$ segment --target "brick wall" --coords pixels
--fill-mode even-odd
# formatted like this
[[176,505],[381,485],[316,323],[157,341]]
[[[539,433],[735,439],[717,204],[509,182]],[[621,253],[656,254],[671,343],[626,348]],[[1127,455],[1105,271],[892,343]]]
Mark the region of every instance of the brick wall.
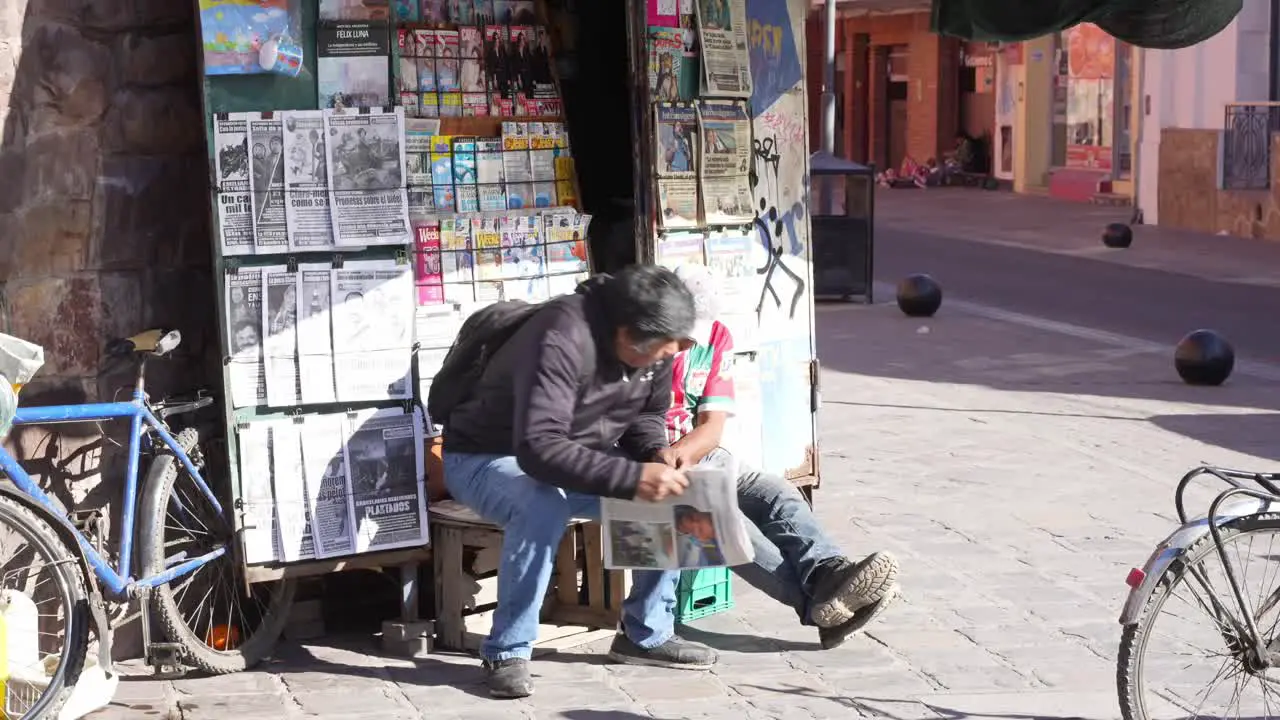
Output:
[[[868,100],[852,110],[860,116],[857,120],[846,119],[844,127],[865,127],[870,146],[867,159],[881,166],[885,163],[887,146],[884,50],[893,45],[905,45],[909,47],[906,143],[907,153],[920,162],[938,156],[953,145],[958,124],[959,102],[958,76],[959,68],[959,42],[953,39],[939,37],[929,31],[929,13],[862,16],[838,18],[837,52],[866,52],[870,70],[866,89],[855,88],[856,73],[846,72],[843,93]],[[807,80],[809,87],[812,151],[820,148],[821,124],[820,100],[823,74],[824,20],[821,11],[811,14],[806,24],[808,53]],[[846,54],[846,67],[855,67],[858,60],[851,64]],[[861,160],[857,153],[852,153],[852,159]]]

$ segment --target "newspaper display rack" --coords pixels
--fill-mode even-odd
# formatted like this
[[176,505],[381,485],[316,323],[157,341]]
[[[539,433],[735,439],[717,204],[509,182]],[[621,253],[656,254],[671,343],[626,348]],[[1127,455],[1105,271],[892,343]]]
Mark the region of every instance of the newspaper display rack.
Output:
[[[590,217],[578,213],[577,186],[545,32],[531,15],[491,19],[488,25],[398,18],[395,2],[332,0],[285,0],[290,26],[244,58],[205,40],[203,86],[212,198],[212,235],[222,347],[226,448],[246,582],[253,584],[366,567],[403,567],[406,596],[415,595],[416,563],[429,556],[425,441],[437,432],[424,410],[428,385],[463,319],[484,304],[502,299],[540,300],[572,290],[589,270],[585,239]],[[479,51],[512,48],[539,61],[503,85],[476,63]],[[471,60],[457,61],[458,41],[465,41]],[[484,115],[462,109],[479,101]]]

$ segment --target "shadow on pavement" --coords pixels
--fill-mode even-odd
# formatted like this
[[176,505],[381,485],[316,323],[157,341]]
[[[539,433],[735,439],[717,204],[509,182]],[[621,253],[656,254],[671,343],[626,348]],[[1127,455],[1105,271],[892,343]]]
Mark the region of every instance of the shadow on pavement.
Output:
[[[935,318],[907,318],[891,303],[871,306],[820,305],[816,315],[818,354],[824,371],[823,400],[826,405],[876,407],[887,410],[927,410],[942,413],[1025,415],[1031,423],[1038,417],[1072,417],[1146,423],[1215,446],[1280,462],[1280,372],[1238,368],[1221,387],[1192,387],[1181,382],[1172,364],[1172,345],[1164,352],[1149,344],[1119,343],[1105,337],[1075,336],[977,314],[962,308],[949,308],[945,305]],[[882,403],[860,386],[856,398],[845,381],[830,372],[922,383],[919,388],[904,386],[907,397],[916,396],[920,402],[904,402],[900,393]],[[1035,398],[989,396],[978,403],[948,387],[975,386],[1006,392],[1045,396],[1043,402]]]

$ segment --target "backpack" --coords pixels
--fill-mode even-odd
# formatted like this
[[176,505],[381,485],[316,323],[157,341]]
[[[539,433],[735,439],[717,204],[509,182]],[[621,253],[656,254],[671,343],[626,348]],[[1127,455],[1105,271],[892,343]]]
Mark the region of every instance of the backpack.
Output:
[[431,381],[427,404],[427,412],[432,422],[447,426],[449,415],[460,405],[468,400],[474,387],[479,381],[489,361],[497,352],[541,306],[518,300],[495,302],[475,312],[464,321],[439,370]]

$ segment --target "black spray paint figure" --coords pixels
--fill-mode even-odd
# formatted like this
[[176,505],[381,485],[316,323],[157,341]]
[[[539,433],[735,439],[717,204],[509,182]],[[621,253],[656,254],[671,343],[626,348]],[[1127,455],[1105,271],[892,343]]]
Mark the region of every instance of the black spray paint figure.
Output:
[[[782,308],[782,301],[777,289],[773,287],[774,271],[781,271],[794,282],[795,286],[789,309],[789,317],[794,319],[799,301],[804,295],[805,281],[783,262],[783,237],[787,224],[803,217],[803,206],[798,202],[790,213],[780,216],[776,206],[771,206],[767,198],[761,196],[758,209],[755,213],[753,225],[760,233],[768,255],[765,265],[756,272],[765,276],[756,310],[757,316],[761,314],[767,295],[771,296],[778,308]],[[756,168],[762,165],[772,173],[773,188],[777,186],[777,178],[781,155],[775,149],[776,143],[773,137],[753,139],[753,153],[755,158],[749,178],[752,189],[757,189],[762,179]],[[804,178],[804,190],[807,197],[808,179],[807,174]],[[787,217],[798,213],[799,217]]]

